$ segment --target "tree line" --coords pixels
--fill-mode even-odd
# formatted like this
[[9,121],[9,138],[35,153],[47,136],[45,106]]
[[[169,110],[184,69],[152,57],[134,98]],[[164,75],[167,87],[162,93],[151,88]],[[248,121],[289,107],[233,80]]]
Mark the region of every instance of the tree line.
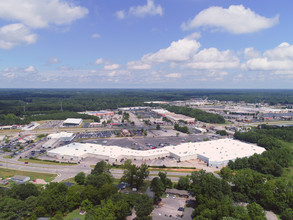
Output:
[[181,114],[194,118],[199,121],[210,123],[225,123],[225,119],[220,115],[212,113],[210,113],[197,109],[181,106],[164,106],[167,110],[173,112],[177,114]]
[[277,128],[273,126],[262,125],[257,128],[251,130],[247,132],[235,132],[234,137],[236,139],[252,143],[255,143],[260,146],[268,150],[259,155],[257,153],[250,157],[238,158],[234,161],[229,161],[228,166],[232,169],[242,169],[249,168],[264,174],[269,174],[275,176],[281,176],[284,170],[284,168],[288,168],[291,164],[292,158],[292,150],[286,146],[286,142],[292,142],[293,128],[287,127]]
[[10,113],[6,115],[2,114],[0,116],[0,126],[7,125],[23,125],[28,124],[34,121],[49,120],[64,120],[68,118],[74,118],[91,119],[96,122],[100,122],[100,118],[96,116],[93,116],[85,114],[81,114],[74,112],[57,112],[53,113],[45,114],[32,115],[28,115],[23,118],[19,116],[13,115],[15,114]]
[[[35,220],[39,217],[49,217],[53,220],[63,219],[64,215],[78,208],[87,211],[85,219],[90,220],[102,220],[106,219],[111,220],[115,219],[124,220],[130,214],[132,209],[136,210],[137,219],[150,219],[149,215],[153,209],[153,199],[151,199],[145,194],[130,194],[118,193],[118,188],[113,183],[113,178],[110,172],[110,166],[103,161],[95,165],[90,174],[86,175],[82,172],[78,173],[74,178],[76,183],[72,186],[68,187],[63,183],[52,182],[40,189],[35,185],[31,183],[21,184],[14,184],[9,190],[0,189],[0,219],[8,219],[15,220],[20,219]],[[130,187],[136,187],[139,189],[143,184],[143,180],[149,175],[145,165],[135,166],[128,160],[125,164],[125,171],[122,179],[131,183]]]

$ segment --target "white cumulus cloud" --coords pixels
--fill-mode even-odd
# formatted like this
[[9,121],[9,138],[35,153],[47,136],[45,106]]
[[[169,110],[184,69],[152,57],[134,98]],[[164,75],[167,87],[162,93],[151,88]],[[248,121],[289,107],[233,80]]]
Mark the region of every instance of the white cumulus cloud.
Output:
[[238,57],[231,52],[230,50],[220,51],[216,48],[207,48],[209,49],[204,49],[195,54],[191,61],[185,66],[195,69],[217,69],[234,68],[238,67],[240,62]]
[[168,78],[180,78],[182,75],[183,74],[177,73],[170,73],[165,76]]
[[162,16],[163,14],[163,10],[161,6],[162,5],[155,5],[154,0],[147,0],[147,4],[146,5],[138,6],[132,6],[129,10],[129,14],[132,14],[139,17],[143,17],[147,15],[158,15]]
[[59,63],[59,59],[55,57],[50,58],[48,59],[46,64],[48,65],[57,64]]
[[95,62],[96,66],[97,65],[104,63],[104,60],[102,58],[98,58]]
[[173,41],[169,47],[164,49],[162,49],[155,53],[149,54],[147,54],[142,57],[142,61],[145,62],[155,63],[172,62],[188,61],[195,52],[199,49],[200,45],[200,43],[193,39],[185,38],[184,38],[177,41]]
[[163,14],[163,10],[162,6],[158,4],[157,6],[154,1],[155,0],[147,0],[147,1],[146,5],[133,6],[129,8],[128,12],[125,12],[125,10],[121,10],[116,12],[115,15],[116,13],[117,18],[122,19],[126,18],[126,16],[131,15],[135,16],[136,17],[144,17],[148,15],[153,16],[158,15],[162,16]]
[[17,21],[22,23],[33,28],[42,28],[46,27],[50,24],[60,25],[69,24],[73,21],[81,18],[88,14],[88,9],[78,6],[72,4],[65,1],[57,0],[11,0],[7,1],[0,1],[0,18],[11,21]]
[[45,28],[51,25],[67,25],[72,23],[73,21],[81,18],[88,14],[88,9],[67,2],[62,0],[13,0],[5,1],[1,0],[0,3],[0,19],[6,20],[10,22],[18,22],[16,23],[9,24],[0,28],[0,49],[10,49],[18,45],[23,44],[30,44],[35,43],[37,39],[37,35],[30,32],[32,29]]
[[118,19],[124,19],[126,17],[125,12],[124,10],[119,10],[121,11],[118,11],[115,13]]
[[146,70],[151,68],[151,65],[144,63],[143,63],[140,61],[131,61],[127,63],[127,67],[128,69],[137,70]]
[[260,56],[260,52],[255,50],[255,49],[251,47],[249,48],[245,48],[244,52],[244,56],[246,59],[250,59],[259,57]]
[[34,66],[30,66],[26,68],[23,70],[26,72],[36,72],[36,70]]
[[106,70],[114,70],[119,68],[121,66],[118,64],[111,64],[109,65],[105,65],[104,68]]
[[20,44],[31,44],[36,42],[37,40],[37,35],[30,32],[30,29],[28,28],[24,25],[20,23],[15,23],[17,24],[11,24],[4,26],[0,28],[0,49],[10,49]]
[[280,73],[284,74],[286,73],[291,74],[293,70],[293,46],[286,42],[280,44],[280,45],[273,49],[265,51],[263,54],[253,58],[249,59],[242,65],[243,69],[254,70],[260,70],[273,71],[276,73]]
[[277,15],[272,18],[268,18],[257,14],[249,8],[246,8],[242,5],[232,5],[228,8],[216,7],[211,7],[202,11],[198,14],[191,20],[186,23],[181,24],[183,29],[190,29],[205,26],[223,30],[236,34],[240,34],[256,32],[265,29],[269,28],[275,25],[279,22],[279,15]]

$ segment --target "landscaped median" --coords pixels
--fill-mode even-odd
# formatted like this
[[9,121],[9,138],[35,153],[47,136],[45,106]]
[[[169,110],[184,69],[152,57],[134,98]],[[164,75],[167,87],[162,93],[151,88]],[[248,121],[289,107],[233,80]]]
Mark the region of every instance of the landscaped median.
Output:
[[40,179],[44,179],[47,182],[51,182],[57,175],[58,174],[44,173],[35,172],[19,170],[14,169],[4,168],[1,167],[0,170],[0,175],[2,179],[9,178],[16,175],[26,176],[30,177],[30,180]]
[[47,160],[43,160],[36,158],[30,158],[28,159],[18,159],[18,161],[23,162],[33,163],[38,164],[55,165],[62,165],[62,166],[66,165],[70,166],[75,165],[77,165],[77,163],[63,162],[55,161]]

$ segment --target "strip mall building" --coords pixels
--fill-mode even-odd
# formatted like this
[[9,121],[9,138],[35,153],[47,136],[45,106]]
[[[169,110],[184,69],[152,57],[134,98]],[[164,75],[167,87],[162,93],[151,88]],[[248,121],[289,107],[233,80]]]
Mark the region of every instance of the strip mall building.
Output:
[[98,144],[84,143],[73,143],[48,151],[47,155],[54,158],[68,160],[77,162],[89,157],[95,157],[99,159],[107,161],[111,163],[118,162],[124,159],[139,160],[145,161],[149,160],[160,159],[164,157],[172,157],[179,161],[185,161],[194,159],[198,159],[206,162],[208,166],[221,167],[226,166],[229,161],[238,158],[248,157],[254,154],[260,154],[266,150],[264,148],[254,145],[231,139],[219,139],[219,140],[191,143],[183,143],[179,145],[160,148],[143,151],[139,150],[134,150],[117,146],[107,146]]

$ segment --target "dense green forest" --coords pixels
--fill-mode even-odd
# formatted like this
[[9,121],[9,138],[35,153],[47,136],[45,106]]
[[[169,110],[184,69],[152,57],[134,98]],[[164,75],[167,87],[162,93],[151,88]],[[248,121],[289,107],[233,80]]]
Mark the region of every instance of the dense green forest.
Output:
[[291,174],[292,166],[293,127],[277,127],[265,125],[262,125],[257,128],[251,130],[247,132],[236,132],[234,136],[237,139],[257,144],[263,147],[267,150],[260,155],[256,154],[248,158],[239,158],[234,161],[230,161],[228,167],[221,169],[221,174],[223,178],[230,181],[236,185],[232,186],[234,201],[256,202],[266,209],[271,210],[281,215],[282,219],[293,219],[293,187],[292,176],[288,178],[284,173]]
[[163,101],[186,100],[192,98],[206,98],[227,101],[244,101],[252,103],[259,102],[266,102],[272,104],[280,103],[285,104],[293,103],[293,90],[229,90],[219,89],[217,90],[207,89],[126,89],[0,89],[0,114],[5,114],[12,113],[18,116],[23,114],[25,109],[26,114],[48,113],[54,111],[60,111],[62,102],[63,111],[73,111],[75,112],[87,110],[116,109],[117,107],[134,106],[143,105],[145,101],[163,100]]
[[169,111],[173,112],[177,114],[181,114],[194,118],[199,121],[210,123],[225,123],[225,120],[223,116],[216,114],[210,113],[197,109],[193,109],[188,107],[180,106],[165,106],[165,108]]
[[[265,102],[271,104],[288,104],[293,103],[293,90],[229,90],[219,89],[217,90],[207,89],[122,89],[0,89],[0,120],[2,125],[9,124],[24,124],[32,120],[38,120],[38,118],[51,119],[47,117],[38,115],[53,114],[60,112],[78,112],[88,110],[117,109],[117,107],[136,106],[144,106],[146,101],[155,101],[160,100],[164,101],[187,100],[193,98],[202,98],[215,99],[223,101],[243,101],[252,103],[259,102]],[[215,123],[222,123],[223,119],[212,115],[204,114],[200,110],[194,112],[196,119],[203,121]],[[16,123],[6,123],[13,117],[11,121]]]

